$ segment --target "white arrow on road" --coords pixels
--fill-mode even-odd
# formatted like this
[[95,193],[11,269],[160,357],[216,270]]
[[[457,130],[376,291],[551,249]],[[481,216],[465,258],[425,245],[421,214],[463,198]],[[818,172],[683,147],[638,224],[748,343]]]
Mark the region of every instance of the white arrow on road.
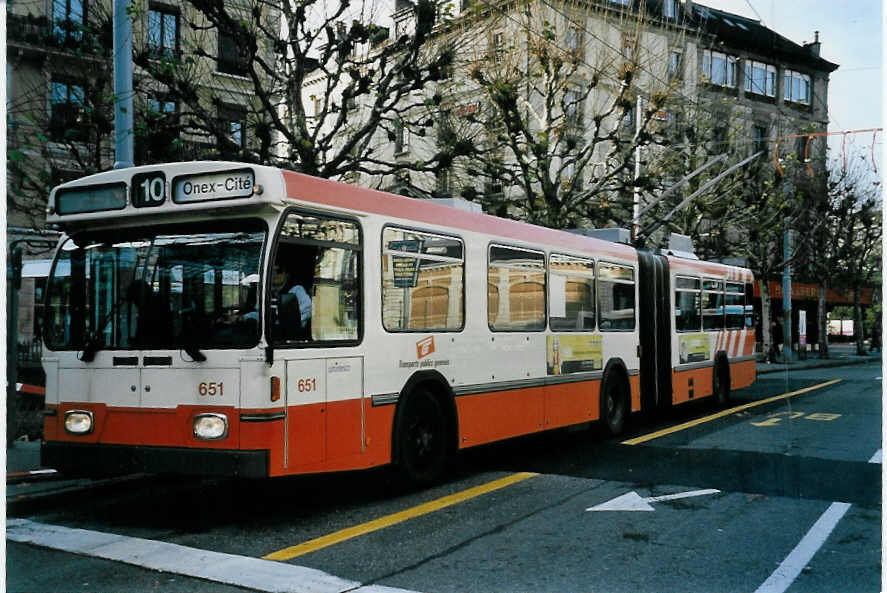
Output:
[[713,489],[700,490],[661,496],[643,498],[635,492],[630,492],[604,503],[586,509],[586,511],[653,511],[655,510],[650,503],[667,501],[713,494],[719,493],[721,490]]

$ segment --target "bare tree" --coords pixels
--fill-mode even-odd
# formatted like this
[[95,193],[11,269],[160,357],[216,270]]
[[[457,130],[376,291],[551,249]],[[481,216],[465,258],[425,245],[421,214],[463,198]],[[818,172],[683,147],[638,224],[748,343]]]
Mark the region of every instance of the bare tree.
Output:
[[[652,54],[654,44],[643,43],[642,36],[650,34],[645,10],[618,10],[590,5],[575,10],[568,3],[542,1],[484,7],[473,15],[474,47],[457,64],[456,79],[460,81],[445,100],[451,107],[451,132],[438,140],[471,153],[457,160],[464,197],[482,202],[487,210],[552,227],[603,225],[622,219],[630,207],[634,186],[645,186],[645,180],[634,180],[634,148],[652,144],[652,123],[673,89],[663,80],[666,58]],[[622,30],[621,48],[607,40],[604,30]],[[644,64],[662,64],[662,72],[654,73]],[[639,95],[644,103],[636,122]]]
[[[350,173],[389,171],[418,164],[408,163],[390,164],[374,158],[378,131],[392,133],[402,111],[425,104],[426,98],[414,93],[437,79],[452,60],[452,49],[441,43],[430,43],[437,15],[433,1],[423,0],[404,6],[393,30],[382,26],[381,6],[365,3],[355,7],[348,2],[328,3],[317,0],[248,0],[242,3],[188,0],[181,16],[186,32],[179,54],[155,56],[146,42],[136,54],[136,63],[162,94],[180,105],[182,122],[190,142],[216,145],[217,156],[280,165],[325,178],[340,178]],[[212,84],[223,72],[226,85]],[[239,111],[239,118],[225,114],[226,109]]]

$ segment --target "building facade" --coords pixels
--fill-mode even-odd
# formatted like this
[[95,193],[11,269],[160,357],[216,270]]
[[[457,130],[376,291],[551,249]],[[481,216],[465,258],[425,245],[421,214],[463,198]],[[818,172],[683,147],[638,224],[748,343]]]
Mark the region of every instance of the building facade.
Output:
[[[39,369],[41,303],[52,250],[59,233],[45,228],[46,204],[50,189],[59,183],[111,168],[115,162],[113,120],[112,0],[42,0],[7,3],[7,248],[22,249],[24,256],[17,325],[21,368]],[[141,0],[132,3],[134,78],[134,158],[136,165],[200,158],[239,158],[258,142],[252,133],[259,108],[255,103],[246,57],[230,35],[216,27],[190,4],[181,0]],[[193,85],[193,93],[183,94],[173,78],[164,83],[163,70],[174,65],[179,79],[187,77]],[[225,4],[233,14],[250,15],[251,4],[230,0]],[[259,48],[273,61],[271,49]]]
[[[811,32],[813,42],[798,45],[755,20],[711,8],[692,0],[590,0],[557,4],[545,2],[497,7],[466,2],[447,7],[448,20],[440,28],[440,42],[458,45],[458,58],[450,78],[423,90],[433,108],[401,113],[402,121],[380,134],[376,144],[386,160],[407,162],[422,161],[439,151],[448,132],[462,133],[505,160],[517,157],[490,139],[489,121],[481,121],[490,108],[490,99],[472,79],[498,76],[509,70],[523,73],[513,77],[535,132],[554,136],[569,128],[576,144],[594,144],[592,154],[581,165],[579,185],[591,187],[614,162],[607,162],[613,143],[595,139],[618,129],[628,145],[636,129],[637,103],[643,112],[655,97],[662,99],[649,128],[660,131],[681,118],[695,117],[710,129],[696,135],[714,152],[749,155],[760,150],[771,150],[782,136],[827,130],[829,76],[838,66],[820,57],[819,32]],[[383,178],[368,176],[348,181],[419,196],[483,198],[499,194],[518,201],[526,198],[526,188],[509,187],[505,180],[457,164],[432,172],[403,172]],[[533,49],[544,36],[562,50],[561,59],[580,62],[566,76],[560,87],[539,91],[535,86],[542,75]],[[569,162],[569,151],[549,151],[554,181],[571,182],[577,167]],[[620,92],[625,66],[634,63],[630,108],[613,108],[612,102]],[[405,6],[394,12],[394,30],[408,29],[411,11]],[[804,157],[805,141],[781,143],[780,152]],[[663,174],[654,156],[643,157],[651,175]],[[824,158],[824,143],[812,144],[808,158]],[[535,6],[534,23],[527,20],[528,6]],[[426,130],[428,118],[435,118],[435,131]]]

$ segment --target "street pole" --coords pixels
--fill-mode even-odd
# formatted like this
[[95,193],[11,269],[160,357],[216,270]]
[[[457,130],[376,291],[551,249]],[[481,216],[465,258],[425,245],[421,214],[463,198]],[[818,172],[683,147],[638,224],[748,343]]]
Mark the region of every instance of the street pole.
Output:
[[[631,240],[634,245],[638,237],[640,224],[639,225],[640,211],[640,188],[637,184],[637,180],[640,178],[641,170],[641,150],[640,143],[637,144],[635,154],[635,163],[634,178],[635,184],[634,188],[633,209],[631,232]],[[635,134],[636,142],[640,135],[642,123],[642,97],[638,94],[636,106],[636,132]]]
[[[792,346],[792,320],[791,287],[791,266],[789,262],[791,255],[791,233],[790,226],[791,222],[789,217],[785,217],[784,222],[784,243],[783,256],[785,263],[783,270],[783,279],[782,283],[783,299],[783,337],[784,345],[783,350],[784,360],[789,361],[793,360]],[[788,182],[786,182],[786,188],[788,188]]]
[[115,141],[115,169],[132,167],[134,163],[133,89],[132,78],[133,74],[132,53],[132,26],[128,11],[128,0],[113,0],[113,42],[114,64],[114,97],[115,109],[114,113]]
[[19,398],[17,388],[18,377],[17,373],[18,355],[17,351],[18,343],[18,322],[19,290],[21,286],[22,262],[22,248],[14,241],[9,248],[9,260],[7,264],[7,352],[6,367],[7,387],[6,412],[6,430],[7,448],[12,447],[14,442],[18,435],[19,417]]

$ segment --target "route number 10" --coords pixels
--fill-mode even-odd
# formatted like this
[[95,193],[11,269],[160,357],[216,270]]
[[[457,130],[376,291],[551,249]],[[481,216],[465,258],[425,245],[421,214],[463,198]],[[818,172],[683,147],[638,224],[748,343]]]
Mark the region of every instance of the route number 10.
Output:
[[133,205],[137,207],[149,207],[158,206],[164,203],[166,199],[166,180],[163,172],[150,172],[134,175],[132,183],[132,197]]

